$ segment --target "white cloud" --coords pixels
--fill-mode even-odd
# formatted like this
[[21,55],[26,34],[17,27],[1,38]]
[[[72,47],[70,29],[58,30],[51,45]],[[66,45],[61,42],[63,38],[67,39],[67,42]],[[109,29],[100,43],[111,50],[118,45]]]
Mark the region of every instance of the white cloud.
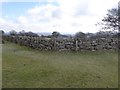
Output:
[[19,22],[23,24],[28,23],[28,21],[26,17],[22,16],[21,16],[19,17],[18,18],[18,22]]
[[[52,4],[48,4],[44,6],[36,6],[36,7],[29,10],[28,10],[27,14],[24,18],[26,17],[26,19],[33,23],[37,23],[41,22],[41,23],[53,21],[51,20],[56,19],[60,19],[61,17],[60,18],[61,11],[59,7],[57,6],[53,6]],[[22,16],[18,17],[21,18],[21,17]]]
[[5,23],[6,21],[2,18],[0,18],[0,23]]
[[[5,19],[0,19],[0,23],[2,23],[2,27],[1,28],[7,27],[6,30],[8,27],[8,30],[15,29],[19,31],[23,30],[23,29],[27,31],[42,32],[50,32],[57,31],[63,33],[75,33],[79,31],[88,32],[96,32],[98,31],[98,27],[95,26],[96,23],[100,21],[107,12],[105,11],[108,9],[110,9],[116,5],[119,0],[68,0],[46,0],[46,2],[50,2],[50,3],[49,3],[45,5],[36,6],[33,8],[28,10],[24,16],[19,16],[16,22],[4,20]],[[55,2],[59,4],[57,5],[51,4],[51,1],[52,2]]]

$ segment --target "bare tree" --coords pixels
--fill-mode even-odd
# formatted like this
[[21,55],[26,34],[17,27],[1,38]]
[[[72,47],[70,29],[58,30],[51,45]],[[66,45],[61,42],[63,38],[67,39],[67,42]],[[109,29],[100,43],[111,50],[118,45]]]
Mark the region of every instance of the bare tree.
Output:
[[120,24],[119,26],[120,22],[120,12],[119,11],[120,7],[116,8],[112,8],[111,10],[108,10],[108,12],[104,18],[103,17],[102,22],[97,23],[97,25],[101,25],[103,30],[104,28],[105,30],[108,29],[114,30],[118,30],[119,27],[120,29]]

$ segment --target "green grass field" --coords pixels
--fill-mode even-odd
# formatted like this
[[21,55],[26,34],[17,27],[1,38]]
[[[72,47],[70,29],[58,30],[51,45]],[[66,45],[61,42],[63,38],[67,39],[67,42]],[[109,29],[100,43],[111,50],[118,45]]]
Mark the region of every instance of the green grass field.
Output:
[[59,52],[43,51],[39,51],[35,50],[22,46],[6,42],[2,47],[3,47],[2,58],[2,71],[3,69],[2,76],[3,81],[2,84],[3,88],[117,88],[118,86],[118,56],[117,52],[113,51],[96,51],[92,52],[88,51],[78,52]]

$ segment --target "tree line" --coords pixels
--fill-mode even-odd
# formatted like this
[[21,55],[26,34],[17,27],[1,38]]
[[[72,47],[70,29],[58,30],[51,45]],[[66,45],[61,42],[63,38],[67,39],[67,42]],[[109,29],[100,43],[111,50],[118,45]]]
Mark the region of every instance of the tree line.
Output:
[[64,35],[59,32],[55,31],[52,31],[54,32],[50,34],[52,35],[39,35],[36,33],[29,31],[31,32],[26,32],[22,30],[23,31],[17,32],[14,30],[12,30],[8,33],[6,33],[2,30],[0,30],[0,33],[3,35],[18,36],[26,36],[35,37],[39,37],[54,38],[60,38],[58,37],[63,38],[69,38],[67,37],[72,38],[77,38],[75,39],[79,38],[77,39],[81,38],[82,39],[89,38],[93,39],[91,38],[117,38],[119,33],[115,31],[101,31],[94,33],[85,33],[81,32],[81,31],[76,33],[73,35]]

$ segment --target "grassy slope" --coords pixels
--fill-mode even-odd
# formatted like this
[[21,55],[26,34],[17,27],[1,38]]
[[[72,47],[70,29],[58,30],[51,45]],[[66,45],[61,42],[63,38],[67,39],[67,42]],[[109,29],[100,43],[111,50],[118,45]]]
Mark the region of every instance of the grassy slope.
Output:
[[25,88],[23,87],[35,88],[52,87],[52,88],[56,87],[60,88],[61,87],[72,87],[87,88],[91,88],[98,87],[96,88],[103,87],[103,88],[110,87],[118,87],[118,65],[117,52],[112,51],[106,52],[108,51],[94,52],[51,52],[39,51],[28,48],[21,46],[9,43],[7,43],[3,45],[3,87],[12,88]]

